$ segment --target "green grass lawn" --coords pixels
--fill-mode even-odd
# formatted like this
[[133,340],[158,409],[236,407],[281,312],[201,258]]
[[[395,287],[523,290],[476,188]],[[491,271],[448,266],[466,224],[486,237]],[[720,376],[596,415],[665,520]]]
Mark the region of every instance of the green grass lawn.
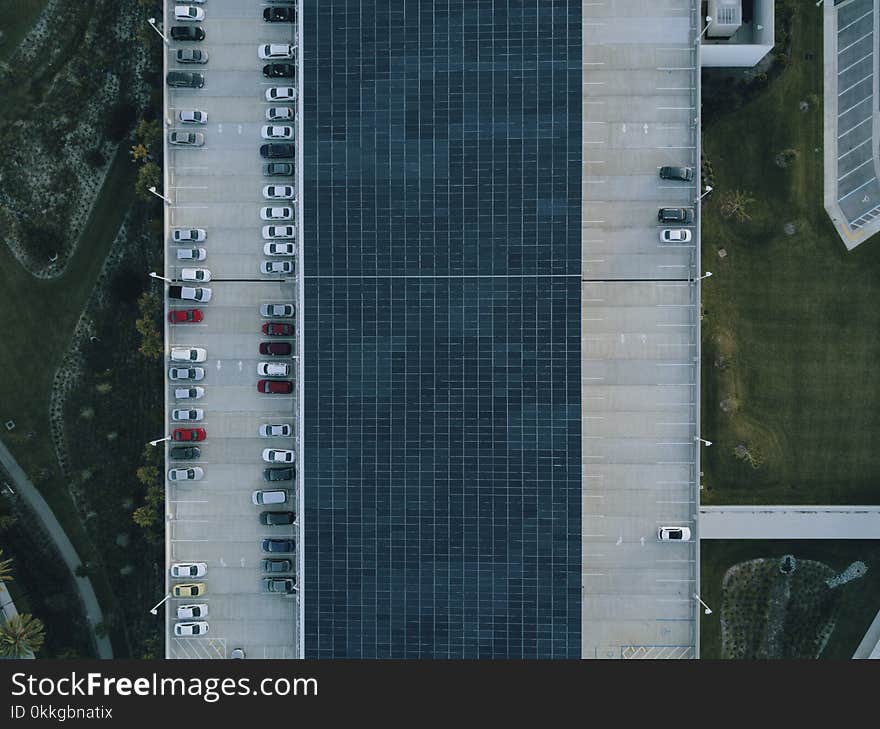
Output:
[[0,60],[5,60],[12,54],[26,34],[30,31],[46,4],[49,0],[0,0],[0,17],[3,21],[0,25],[3,35],[2,43],[0,43]]
[[[715,443],[703,452],[703,503],[779,503],[880,504],[880,379],[875,374],[880,357],[880,235],[849,254],[831,226],[822,204],[822,110],[814,104],[821,96],[822,54],[820,12],[812,3],[801,4],[792,24],[792,55],[787,68],[741,108],[721,115],[703,129],[704,150],[713,167],[715,189],[705,206],[702,224],[703,267],[716,273],[703,287],[703,349],[702,434]],[[746,191],[755,201],[747,208],[752,218],[742,223],[719,214],[724,194],[734,190]],[[794,149],[798,155],[785,170],[774,163],[778,152]],[[758,463],[757,467],[734,456],[738,445],[745,445]],[[783,232],[788,221],[797,226],[794,236]],[[809,111],[799,110],[801,100],[812,100]]]
[[861,560],[867,564],[869,570],[865,576],[842,587],[843,592],[836,626],[822,654],[822,658],[850,659],[880,608],[880,541],[837,540],[762,541],[758,540],[702,540],[701,545],[701,597],[714,611],[709,617],[701,612],[701,658],[721,658],[721,638],[719,618],[721,607],[721,585],[725,572],[736,563],[758,558],[778,558],[790,553],[799,559],[810,559],[823,562],[839,572],[854,561]]

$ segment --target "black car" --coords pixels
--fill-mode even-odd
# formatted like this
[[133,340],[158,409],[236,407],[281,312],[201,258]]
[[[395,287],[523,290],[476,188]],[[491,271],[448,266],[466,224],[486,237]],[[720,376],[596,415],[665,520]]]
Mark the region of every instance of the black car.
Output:
[[296,517],[295,512],[291,511],[262,511],[259,516],[260,524],[266,526],[291,525],[295,523]]
[[693,208],[660,208],[658,212],[658,221],[662,223],[674,223],[689,224],[693,222]]
[[267,163],[263,165],[263,176],[293,176],[294,172],[294,166],[290,163],[279,163]]
[[265,468],[263,472],[264,480],[269,482],[282,481],[289,481],[293,480],[295,473],[295,469],[292,467],[277,467],[275,468]]
[[166,80],[169,87],[182,88],[202,88],[204,85],[204,75],[196,72],[178,71],[171,71],[166,75]]
[[291,78],[295,76],[296,70],[294,65],[289,63],[270,63],[263,66],[263,75],[268,78]]
[[662,166],[659,175],[661,179],[674,180],[689,182],[693,180],[694,174],[694,169],[690,167]]
[[291,594],[296,591],[295,582],[293,578],[286,577],[288,578],[263,578],[263,591],[266,593]]
[[291,355],[292,347],[289,342],[262,342],[259,346],[259,353],[262,355],[271,355],[280,356]]
[[170,453],[171,458],[177,460],[192,460],[200,457],[200,448],[195,446],[184,447],[180,446],[171,448]]
[[291,7],[273,7],[271,8],[265,8],[263,12],[263,19],[267,22],[296,22],[296,16],[295,9]]
[[276,142],[261,145],[260,150],[261,157],[270,159],[275,158],[291,158],[295,156],[295,145],[290,143],[280,143]]
[[263,552],[272,553],[289,553],[295,551],[295,541],[292,539],[266,538],[261,541],[261,547]]
[[270,559],[263,559],[261,563],[262,571],[268,573],[280,573],[292,571],[292,562],[288,559]]
[[182,41],[202,41],[205,37],[205,32],[201,27],[192,25],[190,26],[173,26],[170,33],[173,40]]

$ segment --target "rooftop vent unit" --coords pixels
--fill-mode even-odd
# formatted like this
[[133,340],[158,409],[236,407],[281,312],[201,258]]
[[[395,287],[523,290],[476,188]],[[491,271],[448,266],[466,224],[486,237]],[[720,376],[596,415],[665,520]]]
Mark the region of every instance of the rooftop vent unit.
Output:
[[726,39],[731,38],[742,25],[742,0],[708,0],[708,14],[712,19],[707,32],[707,37]]

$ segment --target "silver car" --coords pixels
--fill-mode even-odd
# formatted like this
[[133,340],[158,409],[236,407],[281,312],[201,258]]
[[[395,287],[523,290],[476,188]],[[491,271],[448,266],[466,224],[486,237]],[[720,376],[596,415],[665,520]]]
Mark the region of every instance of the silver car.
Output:
[[204,417],[204,411],[200,408],[194,408],[190,409],[172,409],[172,420],[179,422],[195,422],[202,421]]
[[288,424],[264,424],[260,426],[259,432],[260,436],[265,438],[270,437],[290,437],[292,434],[292,427]]
[[188,124],[206,124],[208,121],[208,116],[206,112],[195,110],[181,110],[178,114],[178,118],[181,123]]
[[200,467],[195,466],[188,468],[173,468],[168,471],[168,481],[184,481],[186,480],[197,481],[203,480],[204,475],[204,470]]
[[178,63],[191,64],[203,64],[208,62],[208,55],[206,51],[199,49],[182,48],[176,50],[176,59]]
[[169,135],[169,143],[178,146],[185,146],[200,147],[204,145],[205,138],[203,133],[199,132],[171,132]]
[[205,376],[205,370],[201,367],[171,367],[169,370],[169,379],[173,381],[182,381],[186,380],[193,381],[201,381]]
[[281,239],[292,239],[296,238],[296,230],[295,226],[289,225],[267,225],[262,227],[262,236],[264,240]]
[[293,262],[289,260],[279,261],[267,261],[262,261],[260,268],[260,272],[264,274],[292,274],[294,271],[294,266]]
[[182,388],[175,388],[174,393],[175,398],[179,400],[192,399],[200,399],[204,396],[205,390],[203,387],[197,386],[196,387]]
[[268,242],[264,244],[264,254],[272,256],[292,256],[296,255],[296,249],[295,244],[291,243],[277,242]]
[[262,317],[273,318],[289,318],[294,316],[295,312],[295,307],[291,304],[282,304],[273,303],[269,304],[262,304],[260,307],[260,313]]

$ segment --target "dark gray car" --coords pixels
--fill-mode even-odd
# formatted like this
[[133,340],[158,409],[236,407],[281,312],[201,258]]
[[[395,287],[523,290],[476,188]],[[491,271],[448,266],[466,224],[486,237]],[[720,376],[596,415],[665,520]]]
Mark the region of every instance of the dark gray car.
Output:
[[694,170],[690,167],[668,166],[662,166],[659,174],[661,179],[675,180],[689,182],[693,180],[694,174]]
[[205,82],[204,75],[196,72],[180,71],[171,71],[166,75],[166,80],[169,87],[182,88],[202,88]]
[[284,526],[294,524],[296,519],[296,514],[292,511],[262,511],[259,516],[260,524],[267,526]]
[[263,176],[293,176],[294,172],[294,167],[292,163],[276,162],[271,163],[265,163],[263,166]]
[[261,567],[263,572],[270,573],[283,573],[292,571],[292,561],[288,559],[267,559],[269,558],[261,560]]
[[658,212],[658,221],[662,223],[674,223],[689,224],[693,222],[693,208],[660,208]]
[[196,446],[179,446],[170,448],[170,455],[172,459],[179,460],[190,460],[199,458],[201,454],[200,452],[200,448]]
[[261,548],[264,553],[291,553],[295,551],[295,542],[293,539],[273,538],[264,538],[261,543]]
[[275,468],[265,468],[263,472],[264,480],[271,482],[280,481],[289,481],[293,480],[295,473],[294,467],[277,467]]
[[265,593],[286,594],[293,594],[296,590],[294,578],[263,578],[263,590]]

